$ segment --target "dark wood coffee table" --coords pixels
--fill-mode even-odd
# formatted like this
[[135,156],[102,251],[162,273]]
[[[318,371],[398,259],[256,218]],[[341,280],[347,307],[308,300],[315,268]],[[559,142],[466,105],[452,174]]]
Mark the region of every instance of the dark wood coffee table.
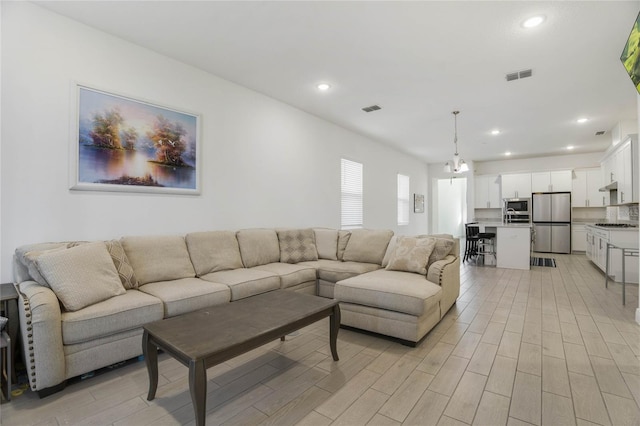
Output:
[[150,381],[147,400],[153,400],[157,389],[158,377],[157,348],[162,349],[189,368],[189,386],[197,425],[204,425],[206,413],[206,390],[207,386],[206,369],[279,338],[283,341],[285,335],[330,316],[330,347],[334,361],[339,360],[336,345],[340,321],[340,312],[338,301],[284,290],[279,290],[258,295],[244,299],[171,318],[150,323],[144,326],[143,343],[143,351]]

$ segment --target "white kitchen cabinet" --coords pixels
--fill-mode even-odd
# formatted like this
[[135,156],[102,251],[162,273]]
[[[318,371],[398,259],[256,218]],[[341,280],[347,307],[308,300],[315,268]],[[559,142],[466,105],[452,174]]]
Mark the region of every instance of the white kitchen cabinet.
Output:
[[[585,225],[581,224],[572,224],[572,251],[586,252],[587,246],[587,241]],[[600,170],[598,170],[598,174],[600,174]]]
[[533,193],[540,192],[570,192],[572,189],[572,174],[571,170],[565,170],[561,171],[539,172],[531,173],[531,189]]
[[531,173],[519,173],[517,174],[504,174],[501,176],[502,186],[502,198],[530,198],[532,193],[531,188]]
[[633,187],[632,166],[633,162],[632,155],[632,147],[630,139],[629,141],[625,142],[616,155],[616,164],[618,175],[618,188],[617,192],[618,200],[618,204],[628,203],[633,201]]
[[616,171],[615,173],[616,165],[616,158],[615,153],[603,159],[601,163],[602,177],[603,186],[607,185],[616,181]]
[[574,171],[574,178],[572,181],[572,207],[601,207],[609,205],[608,194],[599,191],[599,188],[603,186],[602,181],[601,168],[591,168],[589,169],[580,169]]
[[617,187],[616,193],[617,197],[614,201],[618,204],[623,204],[640,201],[638,194],[639,193],[638,176],[637,135],[631,135],[614,147],[610,148],[601,163],[602,177],[602,182],[603,186],[616,183]]
[[[596,226],[589,225],[585,226],[587,237],[586,257],[590,260],[604,272],[606,269],[606,260],[607,242],[619,247],[632,248],[638,248],[638,229],[605,229]],[[616,281],[620,281],[622,277],[622,264],[621,251],[617,249],[611,249],[609,261],[609,275]],[[639,278],[638,257],[633,258],[627,258],[625,262],[625,277],[627,283],[638,283]]]
[[500,193],[499,175],[480,175],[474,177],[475,181],[475,208],[502,208]]

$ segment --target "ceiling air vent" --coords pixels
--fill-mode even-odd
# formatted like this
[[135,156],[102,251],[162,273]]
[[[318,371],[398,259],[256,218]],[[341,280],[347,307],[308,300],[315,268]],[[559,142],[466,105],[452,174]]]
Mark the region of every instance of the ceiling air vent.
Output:
[[373,105],[371,106],[362,108],[363,111],[367,112],[371,112],[376,111],[381,109],[381,107],[377,105]]
[[605,131],[598,131],[594,134],[597,136],[604,135],[605,133]]
[[519,72],[514,72],[506,74],[506,80],[509,81],[513,81],[519,79],[527,78],[532,76],[532,69],[526,69],[528,70],[517,71]]

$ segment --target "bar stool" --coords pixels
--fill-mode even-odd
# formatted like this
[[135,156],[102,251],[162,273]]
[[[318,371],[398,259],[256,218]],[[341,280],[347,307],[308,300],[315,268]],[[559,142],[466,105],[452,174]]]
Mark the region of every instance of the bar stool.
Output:
[[495,233],[478,233],[478,248],[477,255],[482,256],[483,264],[485,263],[485,256],[492,256],[494,260],[498,260],[496,258],[495,239],[496,235]]
[[463,258],[463,262],[467,260],[471,259],[472,256],[476,256],[478,252],[479,234],[479,227],[477,222],[471,222],[465,224],[465,250]]

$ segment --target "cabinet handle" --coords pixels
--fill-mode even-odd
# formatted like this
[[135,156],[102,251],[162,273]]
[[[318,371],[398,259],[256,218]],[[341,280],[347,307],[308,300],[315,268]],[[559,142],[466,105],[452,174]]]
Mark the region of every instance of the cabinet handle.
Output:
[[602,205],[605,206],[605,196],[603,196],[602,199]]
[[613,172],[610,172],[610,183],[613,182],[614,178],[613,177]]
[[621,202],[624,202],[624,193],[625,192],[621,191]]

